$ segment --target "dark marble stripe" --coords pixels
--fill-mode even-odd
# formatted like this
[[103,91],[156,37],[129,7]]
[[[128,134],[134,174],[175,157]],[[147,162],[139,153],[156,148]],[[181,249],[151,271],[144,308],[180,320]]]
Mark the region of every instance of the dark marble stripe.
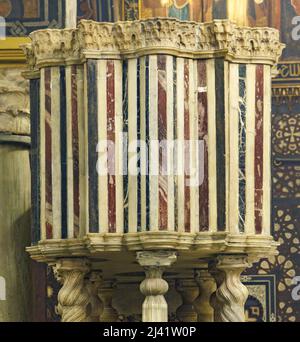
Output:
[[[141,232],[141,215],[142,211],[141,204],[141,167],[140,150],[140,146],[139,144],[138,149],[139,152],[138,157],[137,165],[139,172],[138,170],[137,181],[137,230]],[[141,126],[140,109],[140,59],[138,59],[137,62],[137,140],[140,141],[141,137],[140,130]]]
[[240,232],[244,232],[245,219],[246,209],[246,172],[245,168],[246,166],[246,96],[247,92],[246,87],[246,65],[241,64],[239,67],[239,228]]
[[123,165],[123,181],[124,203],[124,232],[128,233],[128,162],[127,158],[128,154],[128,61],[124,59],[123,64],[123,76],[122,91],[123,97],[122,101],[123,105],[123,131],[124,135],[123,148],[123,154],[124,158]]
[[34,245],[41,239],[40,220],[40,79],[31,79],[30,82],[30,97],[31,139],[31,152],[30,156],[31,170],[31,183],[35,186],[32,186],[31,196],[32,202],[32,221],[31,240]]
[[[115,70],[114,61],[108,61],[107,64],[107,122],[107,140],[115,146]],[[116,188],[115,165],[115,151],[110,151],[111,149],[107,150],[114,153],[112,155],[108,155],[108,161],[107,159],[108,167],[108,227],[109,233],[116,233]]]
[[148,93],[149,95],[149,56],[145,56],[146,61],[145,63],[146,65],[145,70],[146,92],[145,96],[146,102],[145,106],[146,108],[145,112],[146,120],[146,134],[147,156],[147,160],[146,181],[146,230],[149,231],[150,229],[150,188],[149,167],[149,162],[150,158],[149,151],[149,129],[151,122],[150,124],[149,107],[149,101],[150,99]]
[[98,214],[99,210],[98,199],[98,174],[96,168],[98,156],[96,149],[98,142],[98,115],[97,76],[98,71],[97,64],[97,60],[88,60],[87,65],[88,103],[88,165],[89,169],[88,173],[89,177],[88,182],[89,204],[89,230],[91,233],[95,233],[99,232],[99,218]]
[[[167,85],[166,72],[166,55],[158,55],[157,59],[158,67],[158,133],[158,138],[159,142],[167,139],[167,96],[166,89]],[[166,155],[164,155],[164,151],[160,147],[159,156],[159,230],[168,230],[168,177],[165,175],[167,174]]]
[[72,120],[72,144],[73,166],[73,200],[74,234],[74,238],[77,238],[79,235],[79,227],[80,205],[80,200],[79,181],[80,177],[79,170],[79,138],[78,115],[77,88],[77,66],[73,65],[71,73],[71,90]]
[[[176,142],[178,137],[177,136],[177,58],[173,56],[173,113],[174,127],[173,134],[174,138],[174,142]],[[176,147],[174,150],[174,154],[173,158],[174,162],[174,176],[175,174],[174,183],[174,226],[175,224],[174,230],[178,232],[178,189],[176,176],[177,174],[177,162],[178,156],[177,158],[176,151]]]
[[190,188],[189,184],[190,178],[189,176],[190,172],[190,146],[189,142],[190,138],[190,121],[189,114],[190,116],[189,107],[189,85],[190,79],[189,60],[185,58],[184,63],[184,137],[185,141],[184,156],[185,174],[184,181],[185,179],[184,192],[184,222],[185,232],[190,232]]
[[53,239],[53,220],[52,197],[52,141],[51,118],[51,68],[46,68],[45,71],[45,124],[45,169],[46,173],[45,180],[45,185],[46,209],[45,213],[46,237],[48,239]]
[[226,188],[225,183],[226,176],[225,171],[225,104],[224,99],[225,95],[224,84],[224,58],[217,58],[215,61],[215,83],[216,109],[216,144],[217,166],[217,211],[218,217],[217,219],[218,231],[224,231],[226,219],[225,214],[225,192]]
[[68,238],[68,186],[67,182],[68,178],[67,171],[67,119],[66,114],[67,116],[66,109],[66,88],[65,67],[60,67],[60,129],[61,151],[61,235],[62,239]]
[[213,1],[213,10],[212,8],[213,14],[213,18],[216,19],[226,19],[227,17],[227,0],[219,0],[217,1]]
[[263,145],[264,141],[263,132],[263,122],[264,94],[264,65],[256,65],[256,104],[255,125],[255,129],[256,133],[255,138],[255,199],[255,228],[256,234],[262,234],[262,222],[263,200]]
[[204,175],[203,180],[199,187],[199,215],[200,219],[199,226],[200,231],[207,231],[209,228],[209,202],[208,179],[208,147],[207,143],[208,137],[208,108],[207,85],[207,70],[206,61],[199,60],[197,63],[198,91],[197,103],[198,115],[198,140],[204,142],[204,151],[203,160],[199,161],[204,165],[199,165],[200,169],[202,169]]

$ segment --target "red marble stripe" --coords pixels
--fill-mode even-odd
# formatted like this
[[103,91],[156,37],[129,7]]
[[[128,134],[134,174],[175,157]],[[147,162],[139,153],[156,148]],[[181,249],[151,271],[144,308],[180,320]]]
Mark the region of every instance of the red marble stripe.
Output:
[[263,135],[263,119],[264,97],[264,69],[263,65],[258,65],[256,68],[256,104],[255,127],[256,132],[255,141],[255,228],[256,234],[262,234],[262,222],[263,200],[263,144],[264,140]]
[[190,188],[189,184],[190,180],[189,173],[190,175],[190,147],[189,145],[190,135],[189,100],[189,60],[185,58],[184,67],[184,129],[185,149],[184,153],[185,175],[185,188],[184,192],[185,196],[184,220],[185,232],[190,232]]
[[[110,142],[115,143],[115,70],[113,61],[108,61],[107,64],[107,140]],[[108,164],[109,168],[108,181],[108,217],[109,233],[116,233],[116,178],[113,171],[115,167],[114,162],[115,161],[114,156],[108,155]]]
[[208,147],[207,143],[208,137],[208,108],[207,85],[207,74],[206,61],[200,61],[200,59],[197,63],[198,89],[197,107],[198,111],[198,137],[199,141],[204,141],[204,159],[199,161],[205,165],[198,165],[204,171],[204,178],[202,183],[199,187],[199,204],[200,226],[200,231],[208,231],[209,227],[209,214],[208,210],[209,202],[208,179]]
[[46,170],[45,180],[46,194],[45,192],[46,202],[45,220],[46,230],[46,239],[53,239],[53,223],[52,200],[52,141],[51,118],[51,68],[46,68],[45,71],[45,133],[45,172]]
[[74,238],[77,238],[79,235],[79,218],[80,212],[79,189],[79,143],[78,120],[78,116],[77,93],[77,66],[73,65],[71,71],[71,89],[72,123],[72,143],[73,165],[73,200],[74,222]]
[[[158,58],[158,138],[160,142],[167,139],[167,99],[166,86],[167,88],[166,79],[166,55],[159,55]],[[159,177],[159,230],[168,230],[168,187],[167,164],[167,158],[165,151],[160,147],[159,158],[159,168],[160,172]]]

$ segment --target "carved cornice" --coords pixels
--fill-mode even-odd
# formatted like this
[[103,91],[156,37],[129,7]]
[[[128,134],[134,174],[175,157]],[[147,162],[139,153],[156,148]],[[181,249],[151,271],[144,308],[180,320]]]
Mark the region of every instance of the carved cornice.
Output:
[[167,18],[156,18],[129,22],[101,23],[83,19],[79,24],[77,29],[65,29],[61,30],[53,29],[40,30],[33,32],[30,36],[32,43],[23,47],[31,70],[47,65],[82,63],[87,58],[130,58],[149,54],[166,53],[182,57],[205,58],[216,56],[223,56],[229,60],[246,61],[247,63],[258,62],[273,64],[277,62],[284,46],[279,40],[279,31],[271,28],[259,28],[239,27],[235,24],[227,20],[216,20],[206,23],[190,22]]
[[89,234],[85,237],[81,239],[59,240],[48,240],[40,241],[37,245],[26,248],[33,259],[38,261],[53,262],[58,258],[69,257],[84,257],[99,256],[107,252],[121,252],[158,251],[163,250],[180,251],[181,255],[192,254],[197,258],[204,258],[213,257],[218,254],[247,254],[253,262],[262,258],[278,254],[277,249],[278,245],[271,236],[251,235],[252,236],[234,235],[225,232],[219,233],[200,233],[196,234],[173,232],[140,232],[142,233],[119,234]]

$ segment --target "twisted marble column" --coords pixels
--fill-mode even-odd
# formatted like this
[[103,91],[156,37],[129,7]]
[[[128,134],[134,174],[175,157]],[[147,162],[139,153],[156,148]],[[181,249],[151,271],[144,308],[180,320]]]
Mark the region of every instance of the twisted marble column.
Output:
[[246,256],[233,256],[223,255],[217,257],[216,261],[210,265],[210,272],[215,279],[217,286],[217,290],[212,294],[210,302],[214,310],[214,322],[245,322],[245,308],[244,310],[245,303],[248,297],[248,292],[247,287],[242,284],[240,278],[242,272],[249,266]]
[[90,321],[91,317],[92,307],[90,301],[90,295],[86,285],[85,278],[90,270],[90,266],[86,259],[61,259],[56,264],[54,268],[54,272],[57,278],[63,285],[58,294],[58,301],[57,312],[61,317],[61,322],[83,322]]
[[145,280],[140,285],[140,290],[146,297],[143,304],[142,311],[143,322],[168,322],[168,306],[164,296],[169,288],[168,284],[162,277],[165,268],[171,266],[176,261],[177,257],[175,252],[163,252],[165,251],[151,252],[137,252],[137,259],[139,263],[144,269],[146,276]]
[[211,296],[216,290],[216,285],[215,281],[207,269],[200,269],[195,271],[195,280],[198,285],[199,289],[199,295],[194,302],[194,306],[198,316],[198,322],[213,322],[214,318],[214,310],[210,304],[210,300]]

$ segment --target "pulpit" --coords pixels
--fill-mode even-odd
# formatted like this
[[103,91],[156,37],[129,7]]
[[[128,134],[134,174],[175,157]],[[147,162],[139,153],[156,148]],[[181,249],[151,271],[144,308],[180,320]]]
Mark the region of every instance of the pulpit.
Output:
[[[146,298],[143,304],[143,322],[165,322],[168,318],[168,304],[164,296],[168,290],[168,283],[164,278],[164,270],[174,270],[183,277],[176,282],[185,299],[179,315],[209,320],[211,309],[215,322],[245,321],[244,304],[247,298],[247,288],[240,282],[240,275],[252,262],[276,254],[277,245],[271,234],[271,83],[272,69],[280,56],[283,46],[279,41],[279,33],[276,29],[239,27],[228,20],[215,20],[206,24],[165,18],[156,18],[129,22],[105,23],[82,20],[75,29],[51,29],[35,31],[31,35],[31,43],[23,47],[27,57],[29,69],[23,75],[30,79],[31,89],[32,171],[33,197],[32,245],[26,249],[33,259],[51,265],[62,287],[59,293],[57,310],[65,322],[103,320],[102,313],[110,320],[118,320],[111,303],[118,273],[145,272],[145,278],[141,280],[140,290]],[[201,290],[199,299],[190,282],[183,279],[195,276]],[[197,315],[188,313],[194,300],[197,307]]]

